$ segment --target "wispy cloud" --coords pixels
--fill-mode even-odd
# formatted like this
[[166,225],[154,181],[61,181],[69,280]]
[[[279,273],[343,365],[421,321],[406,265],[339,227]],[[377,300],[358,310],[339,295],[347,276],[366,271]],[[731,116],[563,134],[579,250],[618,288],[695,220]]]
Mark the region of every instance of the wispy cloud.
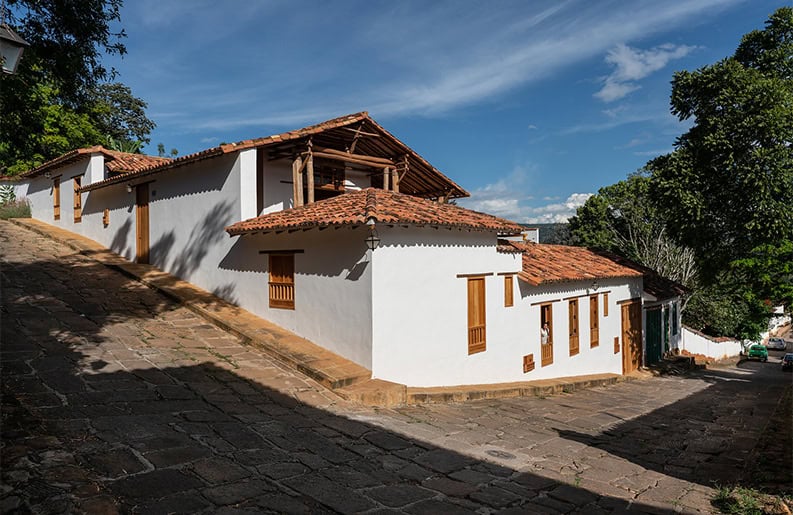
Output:
[[641,87],[636,82],[665,67],[670,61],[684,57],[696,48],[695,46],[665,44],[645,50],[630,47],[624,44],[619,44],[607,53],[605,61],[614,67],[614,71],[604,79],[602,88],[593,95],[604,102],[612,102],[622,98]]
[[[125,80],[134,74],[135,90],[150,101],[152,112],[179,112],[183,115],[162,122],[172,130],[232,130],[248,126],[292,126],[366,108],[379,118],[441,114],[462,106],[491,101],[506,92],[542,79],[625,42],[686,23],[740,0],[647,1],[634,3],[629,11],[616,4],[597,5],[581,0],[554,3],[551,8],[537,9],[537,4],[517,1],[500,10],[481,2],[396,3],[386,8],[365,4],[316,6],[309,10],[295,10],[289,2],[230,2],[220,9],[206,1],[177,14],[165,3],[148,0],[125,9],[126,20],[137,17],[136,30],[148,53],[131,52],[121,67]],[[614,87],[624,92],[641,76],[689,47],[660,48],[638,53],[627,46],[612,56],[615,72]],[[363,29],[339,32],[336,27],[352,23]]]
[[634,155],[639,156],[643,156],[654,157],[666,154],[673,152],[673,148],[669,147],[669,148],[658,149],[654,150],[638,151],[633,152]]

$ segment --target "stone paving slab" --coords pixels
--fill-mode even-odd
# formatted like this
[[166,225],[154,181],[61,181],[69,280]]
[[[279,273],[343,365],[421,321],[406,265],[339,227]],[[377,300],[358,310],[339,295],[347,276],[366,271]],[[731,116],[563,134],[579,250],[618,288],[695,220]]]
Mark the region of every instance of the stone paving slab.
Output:
[[[353,404],[215,326],[174,301],[66,246],[0,221],[0,377],[2,381],[2,443],[0,449],[0,513],[354,513],[708,513],[716,481],[742,482],[745,460],[765,460],[756,443],[790,381],[774,363],[748,363],[739,368],[620,383],[542,398],[523,397],[378,409]],[[776,474],[791,477],[784,460]],[[707,443],[718,438],[719,448]]]

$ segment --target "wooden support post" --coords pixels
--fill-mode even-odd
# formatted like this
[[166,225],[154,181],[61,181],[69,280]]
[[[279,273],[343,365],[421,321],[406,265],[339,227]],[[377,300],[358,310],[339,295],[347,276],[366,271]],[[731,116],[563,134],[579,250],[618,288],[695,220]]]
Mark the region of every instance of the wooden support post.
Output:
[[390,175],[390,170],[388,167],[384,167],[386,168],[383,168],[383,189],[387,191],[390,189],[389,182]]
[[308,154],[306,166],[307,182],[308,197],[307,202],[310,204],[314,203],[314,194],[315,196],[314,187],[314,174],[313,159],[313,155],[310,151]]
[[292,170],[293,168],[293,207],[298,207],[302,205],[302,158],[298,155],[293,162]]
[[399,192],[399,177],[398,172],[396,168],[391,169],[392,186],[392,190],[395,192]]

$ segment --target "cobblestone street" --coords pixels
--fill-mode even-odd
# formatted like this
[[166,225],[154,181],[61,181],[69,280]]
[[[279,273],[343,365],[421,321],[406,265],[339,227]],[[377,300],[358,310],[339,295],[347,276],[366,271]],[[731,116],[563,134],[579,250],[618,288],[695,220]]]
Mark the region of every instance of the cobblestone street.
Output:
[[286,368],[147,287],[47,238],[0,220],[0,273],[2,277],[2,427],[0,512],[5,513],[427,513],[710,513],[714,487],[741,481],[747,463],[761,459],[755,447],[786,388],[790,388],[790,374],[781,374],[777,360],[640,380],[552,397],[487,400],[463,404],[411,406],[378,410],[348,403],[308,378]]

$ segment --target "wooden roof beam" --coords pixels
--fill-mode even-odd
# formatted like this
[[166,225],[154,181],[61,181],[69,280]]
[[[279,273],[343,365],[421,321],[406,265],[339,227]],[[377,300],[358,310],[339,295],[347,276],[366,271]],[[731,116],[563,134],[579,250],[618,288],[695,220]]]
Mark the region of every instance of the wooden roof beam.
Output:
[[395,162],[391,159],[352,153],[329,148],[315,147],[314,152],[321,152],[347,158],[361,159],[378,163],[383,166],[395,166]]

